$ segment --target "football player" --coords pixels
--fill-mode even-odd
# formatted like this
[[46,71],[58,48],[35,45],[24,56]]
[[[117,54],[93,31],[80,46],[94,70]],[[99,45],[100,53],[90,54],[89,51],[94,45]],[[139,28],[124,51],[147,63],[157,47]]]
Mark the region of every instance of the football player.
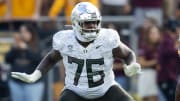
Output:
[[16,78],[29,83],[35,82],[48,72],[53,66],[57,62],[62,59],[65,66],[65,85],[64,89],[61,94],[59,101],[134,101],[130,95],[125,91],[115,82],[114,78],[114,74],[112,69],[113,65],[113,58],[119,58],[124,60],[124,71],[127,76],[132,76],[140,72],[141,69],[139,64],[136,61],[136,57],[134,52],[124,44],[120,40],[118,33],[114,29],[109,29],[101,28],[101,16],[99,10],[95,6],[88,2],[80,2],[73,8],[71,17],[73,30],[65,30],[57,32],[53,37],[52,49],[42,60],[35,71],[31,74],[20,73],[16,72],[12,72],[12,77]]

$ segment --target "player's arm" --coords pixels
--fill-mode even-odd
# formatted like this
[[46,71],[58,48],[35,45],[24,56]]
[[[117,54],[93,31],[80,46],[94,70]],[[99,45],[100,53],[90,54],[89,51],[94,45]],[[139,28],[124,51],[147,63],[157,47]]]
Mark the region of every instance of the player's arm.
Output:
[[124,44],[121,42],[119,46],[113,49],[113,57],[115,58],[119,58],[124,60],[125,64],[129,65],[130,64],[134,62],[136,62],[136,57],[134,52]]
[[113,49],[113,56],[114,58],[118,58],[123,59],[125,64],[124,67],[125,74],[128,76],[131,76],[136,74],[140,72],[141,71],[141,67],[140,66],[136,61],[136,56],[134,52],[124,44],[121,42],[120,41],[120,45],[117,47]]
[[30,83],[34,82],[38,80],[50,70],[53,66],[55,64],[61,59],[62,59],[62,57],[59,51],[55,50],[51,50],[41,61],[39,65],[37,67],[35,71],[31,74],[21,73],[17,72],[13,72],[11,73],[12,77],[19,79],[25,82]]
[[61,56],[59,51],[55,50],[52,49],[43,59],[37,67],[37,71],[38,70],[43,74],[41,75],[45,75],[49,70],[50,69],[52,68],[54,64],[56,64],[61,58],[62,60],[62,56]]

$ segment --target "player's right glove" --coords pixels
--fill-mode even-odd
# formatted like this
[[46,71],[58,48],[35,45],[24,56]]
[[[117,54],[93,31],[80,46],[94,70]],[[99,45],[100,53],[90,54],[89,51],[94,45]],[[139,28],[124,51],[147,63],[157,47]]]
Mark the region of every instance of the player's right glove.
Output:
[[12,72],[11,75],[13,78],[19,79],[25,82],[30,83],[36,82],[36,81],[40,79],[42,75],[40,71],[39,70],[35,70],[32,74],[29,74],[17,72]]
[[125,65],[124,67],[124,71],[127,76],[129,76],[129,77],[139,73],[141,73],[141,67],[139,63],[132,63],[129,65]]

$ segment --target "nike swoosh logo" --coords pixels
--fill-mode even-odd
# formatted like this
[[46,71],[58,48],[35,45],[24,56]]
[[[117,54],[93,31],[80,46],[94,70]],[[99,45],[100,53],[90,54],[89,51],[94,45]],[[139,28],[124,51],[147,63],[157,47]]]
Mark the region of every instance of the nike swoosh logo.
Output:
[[100,46],[96,46],[96,49],[100,48],[102,45],[98,45]]

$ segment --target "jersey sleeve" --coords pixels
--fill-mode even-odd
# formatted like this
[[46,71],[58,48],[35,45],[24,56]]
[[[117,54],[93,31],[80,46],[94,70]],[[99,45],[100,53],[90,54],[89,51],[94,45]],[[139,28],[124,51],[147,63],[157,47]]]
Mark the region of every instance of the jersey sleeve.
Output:
[[113,30],[112,31],[112,37],[111,35],[112,39],[111,44],[112,44],[112,48],[116,48],[119,47],[127,49],[131,51],[132,51],[129,47],[120,40],[120,36],[117,31]]
[[111,37],[111,44],[112,48],[115,48],[119,46],[121,42],[120,41],[120,37],[117,31],[112,29],[110,29]]
[[61,46],[62,42],[61,38],[62,40],[61,33],[62,32],[58,32],[54,34],[53,37],[52,44],[52,48],[55,50],[60,50],[62,46],[62,44]]

